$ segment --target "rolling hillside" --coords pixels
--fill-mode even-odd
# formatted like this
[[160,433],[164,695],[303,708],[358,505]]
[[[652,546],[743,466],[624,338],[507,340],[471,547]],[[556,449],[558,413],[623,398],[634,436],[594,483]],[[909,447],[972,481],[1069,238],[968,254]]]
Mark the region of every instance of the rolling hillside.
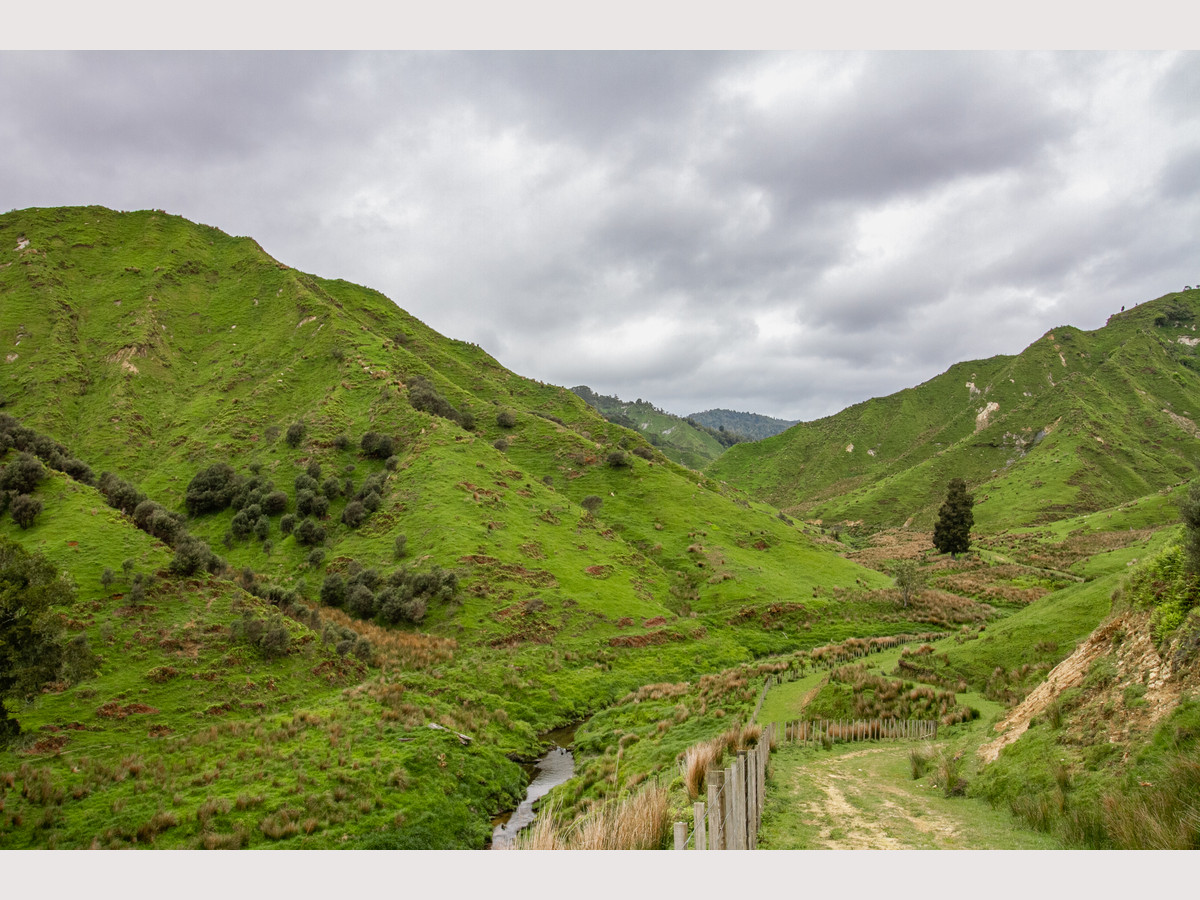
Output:
[[[0,409],[16,439],[1,445],[0,465],[15,466],[26,451],[44,452],[45,475],[31,496],[44,507],[27,529],[4,514],[0,536],[46,557],[75,583],[75,598],[60,609],[65,637],[89,646],[99,668],[66,674],[45,693],[7,702],[23,733],[0,758],[1,792],[11,788],[0,823],[0,846],[483,846],[492,814],[514,802],[524,777],[511,758],[535,754],[541,732],[593,712],[642,684],[688,679],[802,642],[809,647],[856,634],[868,607],[832,595],[842,587],[884,587],[890,578],[842,558],[823,541],[711,480],[671,462],[635,433],[607,422],[569,391],[516,376],[476,346],[442,337],[374,290],[300,273],[266,255],[256,243],[158,211],[123,213],[90,207],[12,212],[0,217]],[[175,572],[180,545],[201,539],[220,557],[205,571]],[[889,634],[929,627],[897,613],[875,628]],[[70,456],[91,473],[57,471]]]
[[1167,295],[1111,317],[1106,327],[1088,333],[1070,327],[1054,328],[1020,354],[960,363],[920,386],[853,406],[833,416],[795,426],[777,437],[732,448],[706,470],[713,477],[739,487],[798,516],[833,523],[860,523],[868,527],[930,527],[950,478],[964,477],[977,499],[975,522],[983,531],[1042,522],[1111,507],[1193,478],[1200,460],[1197,419],[1200,414],[1199,290]]

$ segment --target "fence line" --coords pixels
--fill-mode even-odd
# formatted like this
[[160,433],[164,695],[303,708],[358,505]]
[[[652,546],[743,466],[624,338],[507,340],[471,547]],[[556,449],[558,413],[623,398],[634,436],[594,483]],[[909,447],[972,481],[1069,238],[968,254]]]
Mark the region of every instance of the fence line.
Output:
[[738,752],[733,763],[723,769],[711,768],[706,772],[706,788],[707,802],[698,800],[693,803],[693,822],[691,830],[682,820],[674,823],[674,849],[686,849],[689,845],[698,850],[735,849],[757,849],[757,830],[761,824],[766,775],[771,745],[777,739],[779,730],[776,722],[764,726],[755,748]]
[[738,753],[732,764],[723,769],[711,768],[706,773],[706,801],[697,800],[693,804],[693,820],[691,828],[683,821],[674,822],[674,849],[723,850],[757,849],[757,830],[761,824],[767,772],[772,744],[779,740],[795,743],[824,743],[889,740],[933,740],[938,736],[938,720],[860,719],[798,720],[764,725],[756,747]]

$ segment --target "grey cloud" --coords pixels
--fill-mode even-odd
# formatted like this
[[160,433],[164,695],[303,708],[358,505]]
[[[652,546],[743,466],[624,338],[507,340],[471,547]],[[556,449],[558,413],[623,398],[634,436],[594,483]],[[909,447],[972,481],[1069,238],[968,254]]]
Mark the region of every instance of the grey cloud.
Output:
[[1019,351],[1044,330],[1067,321],[1095,328],[1115,309],[1198,281],[1193,240],[1200,223],[1200,167],[1195,120],[1200,54],[550,54],[532,53],[34,54],[0,53],[0,136],[6,147],[0,190],[10,206],[102,203],[119,208],[161,207],[258,240],[272,255],[300,269],[368,284],[451,337],[476,341],[521,375],[646,399],[679,414],[720,405],[792,418],[810,417],[923,381],[958,360]]

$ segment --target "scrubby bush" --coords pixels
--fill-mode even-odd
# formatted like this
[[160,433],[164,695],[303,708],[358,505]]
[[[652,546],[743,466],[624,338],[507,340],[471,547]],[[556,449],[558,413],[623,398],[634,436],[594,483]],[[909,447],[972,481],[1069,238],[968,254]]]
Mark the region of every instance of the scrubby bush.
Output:
[[502,428],[510,429],[516,426],[516,417],[513,411],[506,409],[498,412],[496,419],[497,425]]
[[401,559],[406,556],[407,548],[407,536],[402,534],[401,535],[397,535],[394,541],[394,555],[396,559]]
[[325,553],[324,548],[316,547],[310,551],[306,559],[308,565],[315,568],[323,564]]
[[144,500],[133,510],[133,519],[137,527],[168,544],[173,545],[178,532],[182,530],[183,518],[180,514],[172,512],[154,501]]
[[334,573],[326,575],[320,591],[321,602],[329,606],[341,607],[345,601],[347,592],[345,581],[341,575]]
[[216,463],[198,472],[191,480],[186,488],[185,505],[190,515],[197,516],[205,513],[223,510],[229,506],[238,483],[238,477],[233,468],[226,463]]
[[599,510],[602,505],[602,498],[597,495],[588,495],[581,501],[581,505],[588,513],[593,515]]
[[14,461],[0,468],[0,490],[14,492],[18,494],[31,494],[46,475],[45,470],[40,461],[34,456],[25,452],[21,452]]
[[324,543],[326,536],[325,529],[312,519],[306,518],[295,528],[294,537],[297,542],[304,546],[313,546]]
[[322,486],[322,491],[325,497],[331,501],[335,500],[342,495],[342,483],[335,477],[331,476],[325,480]]
[[493,447],[500,452],[504,452],[508,449],[509,443],[507,439],[501,437],[493,442]]
[[607,461],[607,465],[613,468],[622,468],[631,466],[627,455],[622,450],[614,450],[608,454]]
[[357,528],[366,518],[367,512],[362,503],[358,500],[349,502],[343,511],[341,519],[344,524],[351,528]]
[[632,450],[633,454],[648,461],[653,460],[654,454],[652,449],[643,445],[639,445]]
[[277,515],[281,513],[286,509],[288,500],[287,494],[282,491],[272,491],[263,498],[261,505],[264,513],[271,516]]
[[285,435],[285,441],[290,447],[295,448],[302,442],[306,434],[306,426],[301,422],[296,422],[289,426]]
[[14,521],[23,529],[27,529],[32,526],[38,515],[42,512],[43,506],[41,500],[27,494],[19,494],[11,503],[11,514]]
[[255,521],[254,528],[254,533],[259,540],[266,540],[270,532],[270,520],[266,515],[262,515]]
[[389,436],[370,431],[363,435],[360,444],[360,448],[365,456],[377,459],[386,459],[394,454],[395,447],[393,439]]
[[140,503],[147,499],[145,495],[140,492],[129,483],[109,472],[102,472],[98,486],[110,506],[132,516],[134,511]]
[[215,556],[206,542],[189,534],[184,534],[178,542],[170,566],[170,570],[173,574],[185,577],[193,575],[204,570],[215,572],[220,569],[220,559]]
[[294,528],[296,519],[295,515],[289,513],[282,516],[280,522],[280,530],[283,535],[291,534]]

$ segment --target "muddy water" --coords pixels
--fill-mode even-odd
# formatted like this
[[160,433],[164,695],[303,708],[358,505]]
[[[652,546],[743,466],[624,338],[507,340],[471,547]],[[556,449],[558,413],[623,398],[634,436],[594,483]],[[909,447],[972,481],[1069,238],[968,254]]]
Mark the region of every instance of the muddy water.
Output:
[[514,811],[495,818],[491,849],[506,849],[510,847],[518,832],[530,825],[537,817],[533,805],[553,788],[571,778],[574,773],[574,762],[571,747],[575,731],[580,723],[542,734],[542,739],[552,743],[552,748],[535,763],[525,766],[531,780],[524,800]]

